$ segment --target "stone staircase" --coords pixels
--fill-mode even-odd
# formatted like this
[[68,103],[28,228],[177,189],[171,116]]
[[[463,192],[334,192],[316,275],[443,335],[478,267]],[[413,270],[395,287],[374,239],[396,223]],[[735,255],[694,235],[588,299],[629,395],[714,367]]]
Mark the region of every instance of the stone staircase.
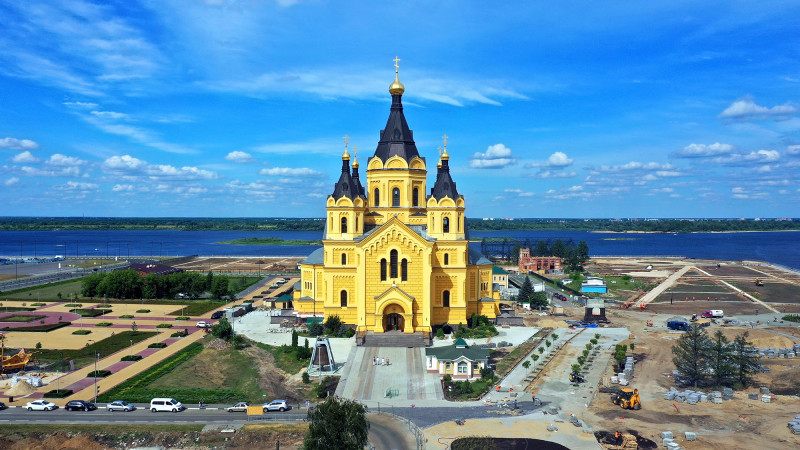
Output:
[[358,341],[360,345],[367,347],[425,347],[430,345],[430,341],[429,334],[421,331],[413,333],[406,333],[394,331],[382,333],[374,333],[369,331],[363,336],[363,340]]

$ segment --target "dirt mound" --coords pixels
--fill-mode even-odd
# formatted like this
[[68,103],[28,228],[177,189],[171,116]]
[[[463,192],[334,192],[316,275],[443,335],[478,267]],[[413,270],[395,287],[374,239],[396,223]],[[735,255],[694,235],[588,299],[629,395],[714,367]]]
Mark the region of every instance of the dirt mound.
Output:
[[[639,449],[655,449],[659,448],[657,443],[644,437],[640,436],[636,430],[626,430],[624,431],[632,435],[636,438]],[[603,444],[614,445],[615,441],[614,432],[598,431],[594,433],[599,443]]]
[[36,388],[29,383],[24,379],[18,381],[10,390],[6,391],[5,395],[14,396],[23,396],[28,395],[36,391]]
[[231,343],[226,341],[222,339],[217,338],[208,342],[205,346],[205,348],[210,348],[218,350],[226,350],[232,347]]
[[13,450],[34,450],[57,449],[101,450],[108,447],[94,441],[88,437],[80,435],[71,438],[60,433],[56,434],[49,436],[44,439],[31,437],[17,441],[5,448]]
[[543,318],[536,320],[534,320],[535,326],[543,328],[565,328],[569,326],[564,320],[560,320],[548,318]]

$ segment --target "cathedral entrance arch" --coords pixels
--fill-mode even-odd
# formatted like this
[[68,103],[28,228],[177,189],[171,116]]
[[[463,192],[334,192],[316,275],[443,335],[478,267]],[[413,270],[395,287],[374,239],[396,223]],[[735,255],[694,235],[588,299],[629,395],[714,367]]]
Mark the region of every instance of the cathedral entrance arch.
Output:
[[404,319],[403,315],[396,313],[391,313],[384,316],[384,328],[386,332],[395,331],[402,331],[404,328]]

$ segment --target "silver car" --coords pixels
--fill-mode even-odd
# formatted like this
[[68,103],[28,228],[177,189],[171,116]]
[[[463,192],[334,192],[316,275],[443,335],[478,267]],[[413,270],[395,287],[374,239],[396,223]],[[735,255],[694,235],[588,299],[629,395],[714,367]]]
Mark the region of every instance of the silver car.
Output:
[[107,411],[111,412],[116,411],[121,411],[128,412],[132,411],[136,409],[134,405],[130,403],[123,401],[119,400],[117,401],[113,401],[107,404],[106,407]]
[[232,406],[226,408],[227,413],[228,412],[243,412],[247,411],[248,406],[249,406],[247,402],[240,402]]

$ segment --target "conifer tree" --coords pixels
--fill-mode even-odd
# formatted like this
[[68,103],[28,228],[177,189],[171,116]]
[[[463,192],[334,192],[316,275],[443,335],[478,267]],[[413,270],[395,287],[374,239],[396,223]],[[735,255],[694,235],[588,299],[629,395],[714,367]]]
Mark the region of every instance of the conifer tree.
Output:
[[709,360],[709,354],[712,343],[704,329],[700,327],[693,327],[681,336],[672,348],[672,352],[674,356],[673,362],[678,372],[679,376],[683,381],[696,387],[704,381]]
[[529,277],[525,275],[525,279],[522,286],[519,291],[517,298],[517,302],[528,303],[531,301],[531,297],[533,293],[533,289],[532,284]]
[[711,370],[711,377],[715,386],[729,385],[732,379],[733,373],[733,367],[731,363],[732,356],[730,343],[721,331],[717,330],[714,334],[710,348],[709,355],[709,367]]
[[[733,368],[733,374],[735,381],[743,387],[746,387],[753,382],[753,375],[760,371],[759,356],[757,352],[750,352],[749,349],[753,344],[747,340],[749,333],[745,331],[744,333],[737,335],[731,345],[731,350],[730,354],[731,360],[731,364]],[[748,355],[754,354],[753,357]]]

